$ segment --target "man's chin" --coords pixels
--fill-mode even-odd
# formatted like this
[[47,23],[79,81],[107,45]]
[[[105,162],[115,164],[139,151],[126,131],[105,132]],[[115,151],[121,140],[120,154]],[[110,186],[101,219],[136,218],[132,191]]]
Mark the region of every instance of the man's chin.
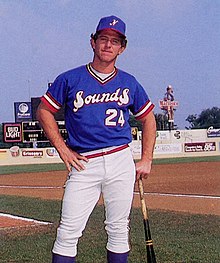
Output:
[[102,61],[107,63],[108,61],[108,63],[112,62],[116,60],[116,57],[112,57],[112,55],[103,55],[101,58]]

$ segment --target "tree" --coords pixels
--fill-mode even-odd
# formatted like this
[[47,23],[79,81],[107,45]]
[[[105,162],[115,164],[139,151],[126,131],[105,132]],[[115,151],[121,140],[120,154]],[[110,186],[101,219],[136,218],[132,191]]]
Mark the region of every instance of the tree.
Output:
[[135,119],[134,115],[130,115],[129,119],[129,123],[131,127],[137,127],[140,132],[142,129],[142,123],[139,121]]
[[[157,130],[169,130],[169,126],[168,117],[166,114],[160,114],[162,113],[158,114],[156,113],[155,115]],[[142,125],[140,121],[136,120],[134,116],[132,115],[130,115],[129,122],[130,126],[133,127],[137,127],[140,132],[142,129]],[[175,125],[174,125],[175,127],[177,126]]]
[[155,115],[157,130],[167,130],[169,129],[168,118],[166,114],[161,114],[161,113],[159,114],[155,114]]
[[187,121],[190,123],[190,126],[185,128],[190,129],[206,129],[210,127],[211,126],[213,126],[213,128],[220,128],[220,108],[216,107],[214,107],[210,109],[210,108],[203,110],[199,115],[195,114],[189,115],[186,120]]

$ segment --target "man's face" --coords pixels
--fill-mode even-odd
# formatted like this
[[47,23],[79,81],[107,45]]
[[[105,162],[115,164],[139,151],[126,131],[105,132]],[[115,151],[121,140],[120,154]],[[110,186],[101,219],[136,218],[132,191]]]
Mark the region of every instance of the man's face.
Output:
[[95,42],[92,38],[91,43],[92,47],[94,51],[95,57],[96,58],[103,62],[111,62],[116,60],[117,56],[123,52],[125,48],[122,44],[122,40],[120,37],[120,35],[116,32],[112,30],[103,30],[98,36],[97,40]]

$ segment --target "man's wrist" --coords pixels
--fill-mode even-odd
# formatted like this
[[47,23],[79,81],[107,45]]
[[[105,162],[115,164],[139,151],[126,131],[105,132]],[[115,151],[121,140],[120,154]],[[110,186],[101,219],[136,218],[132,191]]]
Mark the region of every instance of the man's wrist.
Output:
[[142,156],[141,159],[142,161],[147,162],[152,162],[153,161],[153,157],[146,156]]

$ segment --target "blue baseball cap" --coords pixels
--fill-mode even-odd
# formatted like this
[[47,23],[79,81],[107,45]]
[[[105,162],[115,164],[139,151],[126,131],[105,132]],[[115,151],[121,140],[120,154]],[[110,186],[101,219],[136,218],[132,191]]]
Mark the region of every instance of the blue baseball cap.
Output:
[[125,34],[126,26],[124,22],[119,18],[115,16],[110,16],[101,18],[98,25],[96,29],[96,32],[103,30],[110,29],[115,31],[122,35],[122,36],[126,38]]

